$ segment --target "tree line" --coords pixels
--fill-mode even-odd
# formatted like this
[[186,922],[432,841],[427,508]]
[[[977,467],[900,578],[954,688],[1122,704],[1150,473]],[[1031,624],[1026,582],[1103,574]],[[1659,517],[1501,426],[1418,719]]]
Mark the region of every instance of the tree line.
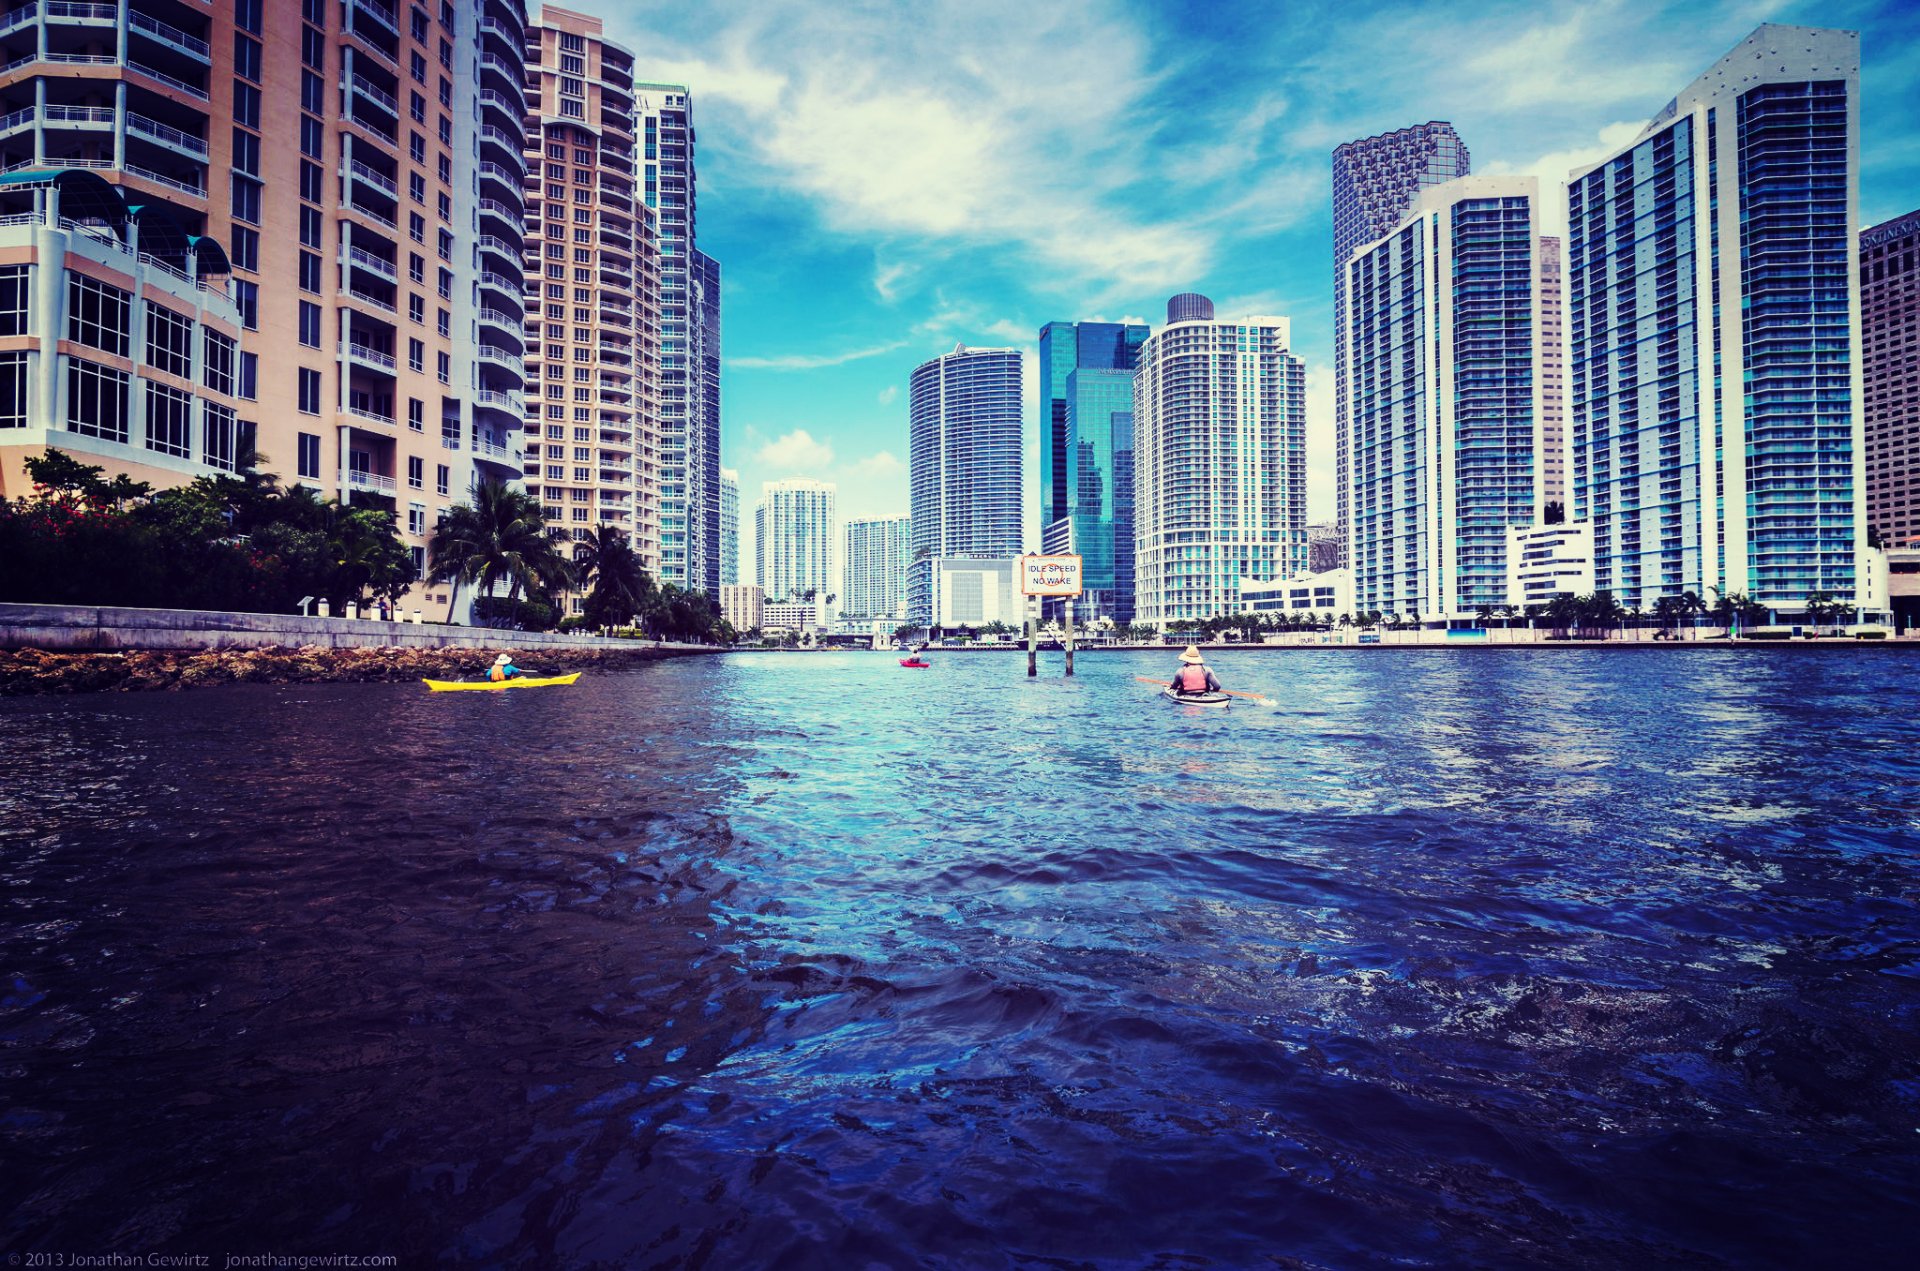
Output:
[[[272,613],[296,613],[304,600],[325,599],[333,611],[397,601],[418,579],[418,567],[399,536],[393,512],[378,505],[345,505],[302,486],[284,487],[251,456],[236,473],[205,476],[163,491],[51,449],[23,462],[33,490],[0,503],[0,601]],[[426,581],[449,586],[448,621],[453,620],[462,588],[472,599],[476,624],[526,629],[572,626],[628,630],[657,639],[730,643],[734,634],[707,593],[656,582],[620,529],[603,525],[578,544],[547,522],[538,499],[496,481],[478,486],[471,501],[447,509],[428,540]],[[563,597],[585,592],[579,617],[562,619]]]

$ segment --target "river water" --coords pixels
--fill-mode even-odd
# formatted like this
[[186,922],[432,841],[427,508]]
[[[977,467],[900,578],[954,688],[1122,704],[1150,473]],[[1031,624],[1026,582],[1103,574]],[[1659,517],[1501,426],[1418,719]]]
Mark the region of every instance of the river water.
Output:
[[0,703],[0,1244],[10,1253],[393,1254],[401,1267],[1886,1266],[1912,1255],[1920,1218],[1920,729],[1907,650],[1466,650],[1223,653],[1221,678],[1279,701],[1220,712],[1168,705],[1131,676],[1170,674],[1168,655],[1083,654],[1078,678],[1027,680],[1017,656],[941,655],[923,672],[879,654],[738,655],[587,675],[572,689],[445,695],[406,685],[264,686]]

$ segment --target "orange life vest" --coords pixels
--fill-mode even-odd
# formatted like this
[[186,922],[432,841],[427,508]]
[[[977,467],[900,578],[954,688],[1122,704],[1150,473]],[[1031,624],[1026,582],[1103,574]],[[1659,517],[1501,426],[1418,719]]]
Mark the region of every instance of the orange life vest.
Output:
[[1206,691],[1207,685],[1207,673],[1203,665],[1190,663],[1182,666],[1178,674],[1178,687],[1182,692],[1199,693]]
[[502,666],[496,665],[491,668],[489,675],[490,682],[499,682],[506,679],[505,669]]

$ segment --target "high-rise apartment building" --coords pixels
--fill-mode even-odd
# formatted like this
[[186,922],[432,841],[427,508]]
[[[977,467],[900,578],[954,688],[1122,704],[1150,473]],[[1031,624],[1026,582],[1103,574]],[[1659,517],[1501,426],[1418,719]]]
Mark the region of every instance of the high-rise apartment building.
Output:
[[1242,582],[1270,582],[1299,573],[1306,565],[1305,375],[1303,361],[1289,350],[1289,321],[1283,317],[1249,317],[1239,321],[1215,321],[1211,301],[1189,293],[1169,302],[1167,325],[1143,345],[1134,384],[1136,620],[1163,628],[1170,622],[1240,612]]
[[1357,608],[1429,622],[1473,618],[1475,611],[1508,603],[1508,527],[1534,523],[1544,503],[1545,477],[1540,461],[1545,426],[1538,184],[1532,177],[1466,177],[1425,190],[1397,229],[1376,242],[1356,249],[1348,261],[1345,349],[1349,402],[1349,558]]
[[1859,36],[1850,32],[1765,24],[1669,102],[1634,140],[1571,177],[1567,255],[1572,519],[1593,522],[1597,587],[1631,608],[1690,590],[1710,602],[1717,591],[1744,593],[1781,615],[1803,613],[1811,592],[1855,599],[1865,538],[1858,281]]
[[830,607],[825,600],[836,591],[833,551],[836,534],[834,485],[818,481],[798,478],[762,483],[762,497],[755,510],[756,582],[769,602],[805,597],[805,593],[813,592],[816,613],[824,617]]
[[1542,520],[1549,514],[1547,505],[1557,505],[1563,521],[1567,510],[1567,433],[1565,313],[1562,240],[1555,236],[1541,236],[1538,240],[1539,277],[1538,284],[1538,304],[1541,318],[1538,369],[1542,387],[1541,400],[1542,419],[1537,464],[1541,476]]
[[909,410],[909,465],[911,548],[907,603],[910,622],[930,622],[934,603],[934,559],[950,557],[1008,559],[1022,551],[1022,365],[1017,349],[970,349],[963,345],[920,365],[911,374]]
[[1863,370],[1865,394],[1865,457],[1868,523],[1888,546],[1908,545],[1920,539],[1920,264],[1920,210],[1864,231],[1860,236],[1859,274],[1861,291]]
[[1083,621],[1106,615],[1124,623],[1132,619],[1132,375],[1149,328],[1136,324],[1053,322],[1041,327],[1039,372],[1048,395],[1042,406],[1040,520],[1043,551],[1073,551],[1081,555],[1084,591],[1075,610]]
[[[132,391],[130,365],[89,359],[70,387],[88,411],[125,422],[126,471],[145,463],[164,479],[187,480],[194,467],[231,468],[251,440],[267,470],[345,502],[390,510],[402,541],[423,569],[431,526],[482,477],[520,476],[520,265],[523,6],[516,0],[451,0],[398,12],[383,0],[187,3],[176,0],[124,0],[117,4],[25,4],[0,20],[0,105],[9,124],[0,138],[0,165],[15,176],[83,168],[119,187],[146,254],[217,273],[203,238],[225,246],[231,273],[227,287],[243,328],[230,360],[217,340],[198,376],[232,386],[232,418],[223,392],[184,403],[161,394]],[[123,284],[84,302],[109,346],[131,345],[135,316],[167,330],[154,367],[178,364],[164,343],[181,330]],[[505,209],[496,231],[482,208],[489,198]],[[488,248],[487,235],[503,235],[510,249]],[[67,423],[71,401],[46,418]],[[113,212],[85,217],[107,226]]]
[[739,546],[738,525],[739,477],[736,471],[724,468],[721,473],[720,572],[722,586],[739,585]]
[[906,580],[910,551],[910,523],[907,517],[851,519],[845,526],[844,570],[839,609],[848,616],[863,618],[904,618],[906,613]]
[[[544,505],[548,522],[581,541],[602,525],[626,531],[646,570],[658,574],[661,554],[660,457],[658,386],[659,257],[651,211],[636,196],[636,127],[632,53],[604,38],[601,20],[547,5],[527,31],[524,49],[529,115],[526,131],[525,302],[530,401],[525,416],[525,483]],[[577,613],[584,599],[574,595],[570,605]]]
[[1339,145],[1332,153],[1332,175],[1335,341],[1336,529],[1343,552],[1349,537],[1347,494],[1350,487],[1349,469],[1348,385],[1340,368],[1345,365],[1344,329],[1347,325],[1346,264],[1353,250],[1388,235],[1401,222],[1422,190],[1471,173],[1470,153],[1449,122],[1433,121]]
[[720,274],[718,262],[698,250],[695,139],[690,91],[685,84],[636,83],[644,203],[657,212],[661,265],[662,580],[715,595],[719,584],[720,415],[719,392]]

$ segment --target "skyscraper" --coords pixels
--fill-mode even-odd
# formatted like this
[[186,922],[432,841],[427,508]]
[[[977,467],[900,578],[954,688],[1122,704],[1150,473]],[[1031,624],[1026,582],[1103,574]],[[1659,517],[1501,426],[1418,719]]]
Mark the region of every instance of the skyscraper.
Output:
[[1920,537],[1920,369],[1920,218],[1919,210],[1861,233],[1859,273],[1862,292],[1862,330],[1868,520],[1888,546],[1906,545]]
[[958,344],[953,351],[917,366],[910,379],[909,462],[912,558],[909,568],[909,619],[917,623],[929,622],[934,608],[934,559],[946,557],[1009,559],[1022,551],[1022,366],[1017,349],[971,349]]
[[[1149,329],[1143,325],[1055,322],[1041,327],[1039,372],[1049,396],[1042,406],[1040,441],[1042,473],[1040,520],[1043,551],[1077,551],[1082,557],[1084,593],[1075,613],[1086,620],[1105,615],[1124,622],[1132,620],[1132,509],[1130,500],[1132,451],[1132,375]],[[1118,477],[1123,467],[1129,470],[1124,492]]]
[[1853,599],[1864,538],[1857,225],[1859,36],[1850,32],[1765,24],[1669,102],[1633,141],[1571,176],[1567,262],[1573,518],[1594,524],[1597,587],[1631,608],[1691,590],[1710,603],[1716,591],[1743,592],[1782,615],[1803,613],[1810,593]]
[[1350,488],[1349,469],[1348,385],[1340,368],[1345,365],[1344,330],[1347,326],[1346,265],[1353,249],[1387,235],[1401,222],[1422,190],[1471,173],[1470,153],[1449,122],[1433,121],[1340,145],[1332,153],[1332,174],[1335,340],[1336,530],[1344,552],[1349,537],[1348,492]]
[[[219,282],[240,317],[238,346],[224,340],[217,302],[202,316],[98,274],[78,287],[95,348],[131,362],[69,351],[67,405],[36,401],[35,418],[118,449],[90,455],[110,468],[169,485],[233,466],[250,442],[270,472],[344,502],[389,511],[414,562],[424,570],[427,539],[442,510],[468,496],[476,476],[516,480],[521,470],[522,49],[524,14],[519,0],[473,0],[412,10],[404,22],[381,0],[336,4],[128,0],[16,7],[0,24],[9,108],[0,161],[18,186],[84,168],[122,191],[84,195],[75,181],[69,215],[139,231],[140,250],[199,281]],[[198,329],[203,343],[194,362],[168,341]]]
[[836,534],[834,485],[802,478],[762,483],[762,498],[755,510],[756,552],[756,582],[769,602],[786,600],[795,593],[814,592],[817,613],[825,613],[827,596],[835,591],[832,551]]
[[1283,317],[1249,317],[1238,322],[1214,320],[1211,301],[1189,293],[1169,302],[1169,324],[1143,344],[1134,387],[1136,620],[1163,628],[1170,622],[1239,612],[1242,581],[1270,582],[1299,572],[1306,564],[1305,364],[1289,349],[1289,321]]
[[1533,524],[1543,503],[1545,477],[1539,462],[1545,421],[1537,180],[1530,177],[1466,177],[1425,190],[1396,230],[1352,253],[1348,264],[1346,349],[1350,438],[1349,543],[1356,609],[1433,621],[1474,617],[1476,610],[1508,603],[1508,526]]
[[[526,413],[526,488],[542,500],[549,523],[582,540],[597,526],[610,525],[627,533],[646,570],[657,575],[661,557],[658,392],[658,300],[660,261],[652,211],[634,198],[635,115],[632,55],[604,37],[600,20],[548,6],[526,33],[526,78],[530,87],[525,269],[529,382],[534,399]],[[583,597],[575,595],[570,606],[578,613]]]
[[641,129],[644,202],[657,211],[661,252],[662,580],[714,594],[719,584],[719,486],[720,440],[719,391],[720,272],[718,263],[698,250],[695,141],[690,90],[683,84],[640,82],[634,87]]
[[840,611],[850,616],[868,618],[904,618],[906,613],[906,578],[910,549],[909,518],[904,517],[849,519],[845,531],[844,572],[840,595]]
[[1549,504],[1557,504],[1563,521],[1567,512],[1567,434],[1565,312],[1563,269],[1563,242],[1559,237],[1543,236],[1538,239],[1540,334],[1538,371],[1543,390],[1541,396],[1542,423],[1538,464],[1541,480],[1541,520],[1546,519]]
[[738,519],[739,483],[738,472],[724,468],[721,473],[721,520],[720,553],[721,586],[739,585],[739,562]]

